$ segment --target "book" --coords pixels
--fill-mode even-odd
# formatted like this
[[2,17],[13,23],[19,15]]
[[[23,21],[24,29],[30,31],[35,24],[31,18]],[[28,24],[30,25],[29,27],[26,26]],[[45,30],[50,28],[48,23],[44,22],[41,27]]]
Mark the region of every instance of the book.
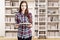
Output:
[[51,29],[51,25],[48,24],[47,29]]
[[15,23],[15,18],[13,17],[11,17],[11,22]]
[[6,17],[5,20],[6,23],[8,20],[7,18],[9,17]]
[[11,9],[7,9],[5,10],[6,14],[11,14]]
[[11,29],[14,29],[14,25],[12,25],[14,24],[10,25]]
[[5,29],[10,29],[10,25],[6,25]]
[[58,36],[58,32],[55,32],[55,36]]
[[10,1],[5,1],[5,6],[11,6],[11,5]]
[[35,25],[35,30],[38,30],[38,25]]
[[50,32],[50,36],[54,36],[54,32]]
[[12,13],[13,15],[16,11],[17,13],[17,7],[16,9],[12,9]]
[[47,32],[47,36],[50,36],[50,32]]
[[58,2],[54,2],[54,6],[58,6]]
[[12,6],[19,6],[19,2],[12,2]]

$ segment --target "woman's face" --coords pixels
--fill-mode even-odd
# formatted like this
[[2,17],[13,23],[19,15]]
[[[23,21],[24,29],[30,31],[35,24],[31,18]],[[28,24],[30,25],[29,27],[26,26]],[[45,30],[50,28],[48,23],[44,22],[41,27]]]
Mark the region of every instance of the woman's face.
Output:
[[25,11],[26,9],[26,3],[22,3],[21,6],[22,11]]

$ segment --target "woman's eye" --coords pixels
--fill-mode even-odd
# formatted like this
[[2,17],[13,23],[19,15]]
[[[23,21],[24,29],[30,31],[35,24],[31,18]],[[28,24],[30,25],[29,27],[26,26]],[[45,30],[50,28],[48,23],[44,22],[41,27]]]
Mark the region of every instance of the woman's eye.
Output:
[[21,6],[25,6],[27,5],[23,5]]

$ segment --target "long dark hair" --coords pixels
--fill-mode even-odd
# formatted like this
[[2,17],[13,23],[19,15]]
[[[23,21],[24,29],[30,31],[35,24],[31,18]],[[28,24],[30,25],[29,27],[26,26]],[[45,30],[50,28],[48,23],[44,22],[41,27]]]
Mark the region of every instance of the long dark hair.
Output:
[[25,16],[28,16],[28,5],[26,1],[21,1],[19,8],[19,13],[23,12],[22,11],[21,7],[22,3],[26,3],[26,9],[24,13]]

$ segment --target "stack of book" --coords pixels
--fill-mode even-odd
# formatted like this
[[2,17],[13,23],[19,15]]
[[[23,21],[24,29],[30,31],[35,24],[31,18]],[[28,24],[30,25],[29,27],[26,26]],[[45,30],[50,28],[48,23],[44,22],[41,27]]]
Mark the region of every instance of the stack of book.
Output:
[[15,25],[13,24],[9,25],[6,25],[5,29],[10,29],[8,30],[14,29]]
[[5,6],[11,6],[11,2],[9,1],[5,1]]
[[48,21],[59,21],[59,20],[58,16],[48,16]]
[[10,25],[6,25],[5,29],[10,29]]
[[15,23],[15,18],[13,17],[6,17],[5,20],[5,22],[7,22],[10,23],[8,22]]
[[45,5],[39,4],[40,9],[41,8],[45,8]]
[[19,2],[12,2],[12,6],[19,6]]
[[58,6],[58,2],[50,2],[49,1],[48,6]]
[[58,14],[60,12],[56,9],[48,9],[48,14]]
[[53,30],[57,30],[58,28],[58,24],[48,24],[47,28],[51,30],[52,29]]
[[12,14],[13,14],[19,10],[16,8],[14,9],[12,9]]
[[11,37],[17,37],[17,32],[6,32],[5,36],[6,34],[6,38],[7,37],[11,38],[9,37],[13,38]]
[[47,10],[43,9],[39,9],[40,14],[41,13],[43,13]]
[[5,10],[6,14],[11,14],[12,10],[11,12],[11,9],[7,9]]

